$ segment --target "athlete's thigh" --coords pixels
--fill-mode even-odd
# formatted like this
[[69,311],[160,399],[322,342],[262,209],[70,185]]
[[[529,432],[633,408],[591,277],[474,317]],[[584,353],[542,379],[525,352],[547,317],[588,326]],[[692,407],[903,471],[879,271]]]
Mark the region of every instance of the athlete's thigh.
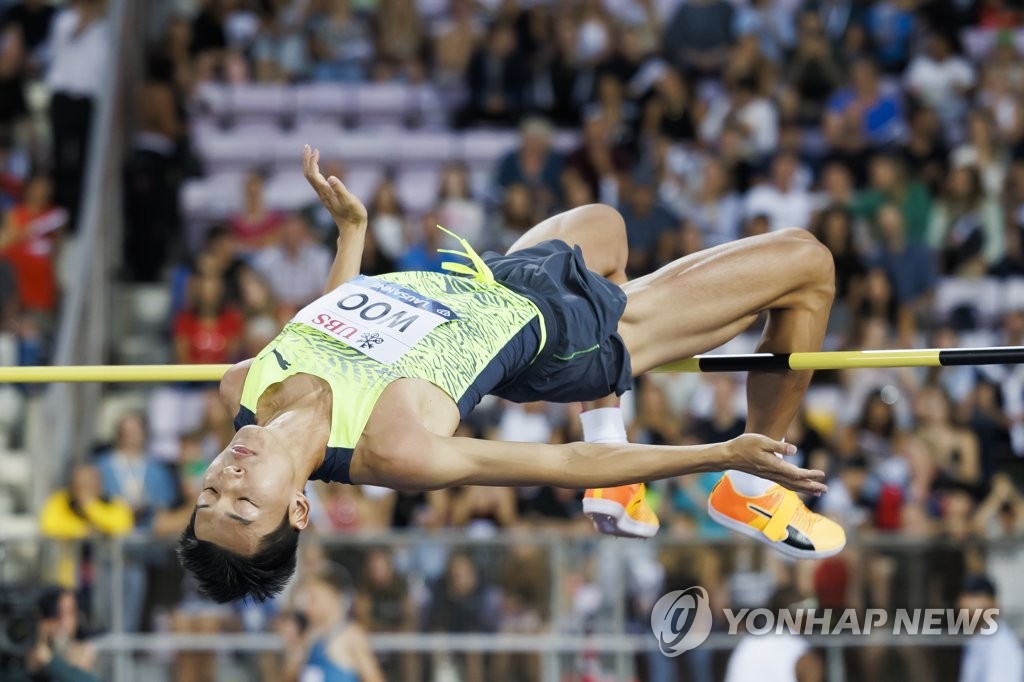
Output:
[[621,273],[623,281],[628,252],[624,220],[615,208],[601,204],[591,204],[566,211],[549,218],[530,229],[510,247],[509,253],[530,247],[551,239],[559,239],[571,245],[579,245],[583,253],[585,262],[590,270],[606,277]]
[[827,299],[833,276],[831,257],[823,246],[803,230],[787,230],[732,242],[699,252],[673,262],[653,273],[626,283],[623,288],[627,295],[627,306],[618,328],[630,353],[635,374],[639,374],[661,364],[714,349],[745,330],[763,310],[804,305],[810,286],[822,281],[821,298]]

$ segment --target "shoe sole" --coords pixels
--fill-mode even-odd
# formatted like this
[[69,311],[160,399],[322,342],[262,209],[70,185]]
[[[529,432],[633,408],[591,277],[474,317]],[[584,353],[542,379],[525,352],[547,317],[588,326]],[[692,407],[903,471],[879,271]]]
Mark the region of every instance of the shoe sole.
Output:
[[647,539],[656,536],[660,526],[654,526],[636,521],[626,514],[625,507],[611,500],[598,498],[584,498],[583,503],[583,510],[585,515],[592,520],[596,528],[600,533],[620,537]]
[[714,509],[709,500],[708,507],[709,516],[720,525],[754,539],[769,546],[784,555],[794,559],[823,559],[837,555],[844,549],[845,545],[833,549],[810,552],[797,549],[783,543],[770,540],[762,532],[723,514]]

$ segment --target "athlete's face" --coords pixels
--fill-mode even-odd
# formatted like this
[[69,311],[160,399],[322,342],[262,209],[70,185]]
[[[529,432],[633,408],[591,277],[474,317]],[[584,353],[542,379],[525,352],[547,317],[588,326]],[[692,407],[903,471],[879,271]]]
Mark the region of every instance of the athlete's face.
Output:
[[227,448],[211,462],[204,475],[196,505],[195,534],[199,540],[209,541],[231,551],[248,556],[256,551],[263,536],[276,529],[287,511],[292,526],[305,528],[307,504],[301,489],[302,484],[295,481],[296,470],[292,459],[286,455],[286,447],[266,429],[255,425],[241,428]]

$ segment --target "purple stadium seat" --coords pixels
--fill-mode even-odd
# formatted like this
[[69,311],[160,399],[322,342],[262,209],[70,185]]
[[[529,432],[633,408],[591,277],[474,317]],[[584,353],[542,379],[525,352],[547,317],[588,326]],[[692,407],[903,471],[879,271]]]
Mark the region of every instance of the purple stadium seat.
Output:
[[229,90],[231,114],[237,123],[259,122],[264,123],[270,122],[280,124],[286,117],[290,117],[294,112],[294,97],[290,87],[283,85],[254,84],[233,86]]
[[341,85],[330,83],[316,83],[296,86],[292,92],[295,103],[295,122],[297,127],[302,127],[308,124],[332,124],[340,128],[346,119],[354,110],[354,99],[350,90]]
[[405,127],[415,113],[414,91],[410,86],[399,83],[375,83],[353,86],[352,91],[354,97],[359,128],[398,128]]

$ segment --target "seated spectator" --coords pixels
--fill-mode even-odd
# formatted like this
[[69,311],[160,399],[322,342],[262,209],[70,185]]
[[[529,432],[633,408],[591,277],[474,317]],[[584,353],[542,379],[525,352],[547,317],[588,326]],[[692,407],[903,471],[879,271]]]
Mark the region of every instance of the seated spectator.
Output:
[[903,133],[905,127],[902,106],[898,97],[882,91],[877,70],[873,62],[867,59],[858,59],[850,68],[850,85],[835,92],[829,100],[822,130],[830,147],[847,152],[858,152],[867,147],[878,147],[898,140]]
[[260,26],[252,45],[252,59],[254,63],[254,73],[257,81],[266,83],[289,82],[306,77],[310,70],[310,58],[307,38],[293,8],[286,3],[271,2],[261,4],[259,11]]
[[799,34],[794,53],[788,65],[785,80],[792,89],[796,97],[796,114],[799,122],[805,125],[818,126],[829,96],[843,80],[843,74],[832,50],[821,18],[818,13],[804,10],[799,16]]
[[524,86],[528,81],[527,66],[517,50],[517,38],[514,26],[499,21],[491,28],[488,36],[470,59],[465,78],[469,101],[458,117],[457,125],[464,127],[482,123],[508,127],[516,125],[524,112],[525,98]]
[[484,537],[492,535],[499,529],[509,529],[517,523],[515,490],[511,488],[494,489],[478,486],[465,486],[454,492],[450,499],[449,523],[456,528],[465,528],[469,534]]
[[458,83],[466,72],[470,61],[484,37],[484,28],[476,16],[476,5],[470,0],[454,0],[450,5],[450,15],[437,21],[435,25],[432,53],[433,57],[433,78],[441,87],[450,86]]
[[333,261],[333,255],[327,248],[313,240],[305,220],[299,214],[292,214],[283,221],[276,244],[260,250],[254,257],[252,262],[253,268],[267,280],[274,296],[281,304],[295,311],[321,295]]
[[666,68],[654,86],[653,92],[647,101],[643,111],[643,123],[644,133],[648,136],[663,135],[674,142],[692,142],[696,140],[705,110],[703,103],[696,97],[691,85],[676,69]]
[[424,24],[414,0],[381,0],[376,6],[376,10],[373,16],[373,28],[375,36],[375,55],[373,79],[377,81],[403,79],[417,83],[426,76],[423,61],[426,40]]
[[924,386],[916,397],[914,408],[917,424],[914,433],[927,450],[932,468],[931,490],[939,495],[952,490],[966,491],[973,496],[978,496],[982,479],[982,473],[978,441],[974,433],[954,422],[952,401],[940,386]]
[[639,275],[653,271],[660,263],[661,254],[659,247],[678,225],[678,219],[659,201],[653,175],[644,169],[640,169],[633,174],[629,192],[624,193],[626,198],[618,207],[626,226],[629,249],[628,266],[630,272]]
[[745,75],[730,81],[726,96],[714,99],[701,123],[700,136],[706,142],[717,140],[729,129],[739,137],[740,147],[746,159],[754,164],[759,163],[776,151],[779,140],[779,128],[778,113],[773,101],[759,93],[759,85],[755,76]]
[[728,58],[729,48],[733,40],[734,9],[732,4],[723,0],[694,0],[680,5],[666,25],[662,43],[668,50],[668,57],[680,70],[698,77],[712,77],[718,74]]
[[975,166],[955,167],[950,171],[944,191],[933,209],[928,234],[928,244],[938,252],[942,274],[964,277],[981,276],[1004,255],[1004,220],[1002,207],[997,197],[989,195],[983,188],[979,171]]
[[485,215],[483,206],[472,197],[467,169],[461,165],[452,164],[444,167],[441,174],[437,211],[439,223],[473,244],[480,244],[483,238]]
[[242,211],[228,218],[228,222],[232,234],[240,249],[249,252],[268,246],[276,240],[278,231],[284,220],[283,215],[266,207],[264,200],[264,187],[265,177],[261,171],[251,171],[246,177],[244,183],[244,199]]
[[872,264],[882,269],[892,283],[896,302],[901,306],[919,306],[933,290],[938,280],[934,254],[925,246],[911,242],[906,232],[903,214],[894,204],[885,204],[877,211],[876,220],[877,228],[881,235],[881,243],[872,260]]
[[369,222],[369,230],[376,246],[387,259],[397,260],[406,249],[405,232],[406,213],[398,198],[396,186],[393,177],[385,177],[378,186],[368,206]]
[[932,210],[932,197],[923,184],[908,177],[906,168],[901,159],[894,156],[881,154],[872,158],[869,167],[869,185],[856,196],[852,208],[856,216],[873,220],[879,225],[877,214],[884,204],[894,204],[901,213],[905,239],[911,244],[921,244],[926,242],[927,232]]
[[614,204],[618,201],[619,177],[631,171],[636,162],[635,156],[627,145],[615,139],[604,113],[599,109],[592,109],[587,113],[583,125],[583,138],[581,146],[574,151],[567,157],[565,165],[567,171],[571,171],[588,184],[591,194],[601,202]]
[[444,272],[441,266],[444,257],[437,250],[441,243],[442,233],[437,227],[438,222],[436,214],[430,213],[423,217],[421,223],[420,234],[415,237],[412,242],[398,258],[398,269],[405,271],[423,271]]
[[[416,627],[416,608],[408,579],[395,570],[393,551],[389,548],[373,548],[366,555],[360,575],[354,609],[356,620],[372,633],[386,633],[413,632]],[[384,653],[379,659],[386,679],[414,679],[418,670],[418,660],[414,654],[397,655]]]
[[913,59],[904,75],[904,80],[909,94],[937,112],[947,132],[955,134],[962,122],[968,102],[966,96],[975,83],[974,70],[967,60],[953,53],[949,38],[939,31],[928,37],[926,51]]
[[220,279],[212,276],[199,276],[194,282],[190,293],[191,303],[187,309],[179,313],[174,323],[175,360],[181,364],[228,363],[237,357],[243,331],[244,321],[242,315],[227,303],[224,285]]
[[529,191],[533,209],[536,214],[546,214],[557,202],[557,191],[564,164],[561,155],[551,148],[552,129],[549,123],[542,119],[531,118],[522,123],[519,148],[508,153],[500,160],[496,168],[494,181],[496,190],[500,193],[515,185],[522,185]]
[[[476,565],[468,555],[460,552],[451,555],[443,575],[431,588],[431,602],[428,608],[426,624],[428,632],[462,633],[481,632],[493,632],[497,624],[498,615],[492,587],[482,577]],[[462,671],[460,678],[477,681],[484,681],[484,661],[481,653],[466,653],[453,662]]]
[[871,5],[866,11],[866,25],[882,68],[889,73],[898,73],[904,69],[910,56],[910,44],[916,28],[917,21],[912,4],[899,0],[884,0]]
[[935,111],[923,105],[915,110],[910,118],[909,136],[901,152],[906,168],[914,169],[913,176],[918,180],[933,194],[939,193],[945,180],[949,157],[949,151],[941,123]]
[[[57,540],[84,540],[96,535],[121,536],[130,532],[134,524],[132,511],[128,504],[121,499],[104,496],[99,472],[94,466],[78,465],[72,469],[69,486],[53,493],[45,502],[40,512],[40,530],[44,536]],[[79,586],[78,560],[81,548],[77,546],[60,546],[55,578],[57,583],[68,588]]]
[[531,197],[529,189],[525,185],[515,184],[508,187],[504,192],[501,204],[493,214],[491,223],[486,230],[487,240],[487,248],[501,252],[507,251],[521,236],[538,222],[538,212],[536,206],[531,203]]
[[794,154],[784,152],[777,155],[772,163],[769,182],[756,186],[747,195],[744,210],[747,216],[764,215],[768,217],[771,231],[794,227],[810,230],[814,204],[812,194],[798,181],[799,160]]
[[36,175],[29,180],[25,188],[24,201],[10,210],[7,214],[0,232],[0,256],[7,260],[14,268],[20,306],[24,309],[48,315],[53,313],[57,304],[56,253],[61,229],[67,224],[68,212],[52,204],[52,184],[48,176]]
[[313,68],[314,80],[340,82],[356,82],[364,80],[367,62],[372,58],[374,49],[371,32],[363,20],[353,12],[350,0],[329,0],[325,14],[317,17],[313,27],[311,39],[311,49],[315,64]]

